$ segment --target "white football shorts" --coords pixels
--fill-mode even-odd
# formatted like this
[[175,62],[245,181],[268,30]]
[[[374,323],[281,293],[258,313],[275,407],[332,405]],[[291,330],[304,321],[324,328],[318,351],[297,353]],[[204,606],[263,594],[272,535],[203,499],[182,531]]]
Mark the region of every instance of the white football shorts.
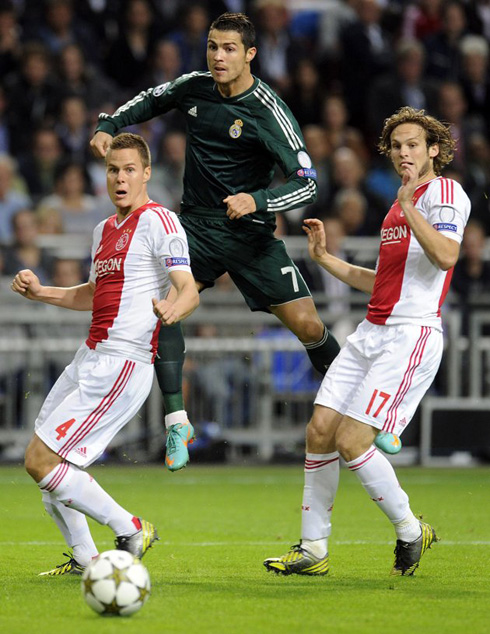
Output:
[[49,393],[35,422],[35,433],[49,447],[62,458],[80,467],[86,467],[97,459],[120,429],[130,421],[144,403],[152,387],[154,367],[150,364],[132,360],[122,357],[105,354],[89,349],[84,343],[77,352],[71,364],[67,366]]
[[440,365],[443,349],[443,334],[438,330],[430,327],[408,324],[392,326],[376,325],[364,320],[353,334],[348,337],[345,345],[330,367],[324,378],[316,397],[315,404],[331,408],[340,413],[384,431],[400,435],[411,420],[421,400],[433,381]]

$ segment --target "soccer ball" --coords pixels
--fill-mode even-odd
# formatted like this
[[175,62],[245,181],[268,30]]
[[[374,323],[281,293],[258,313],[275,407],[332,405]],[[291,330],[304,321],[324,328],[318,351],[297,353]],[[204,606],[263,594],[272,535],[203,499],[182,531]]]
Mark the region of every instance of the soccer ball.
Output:
[[81,586],[83,596],[86,602],[95,612],[105,615],[115,615],[126,616],[137,612],[148,599],[151,589],[150,577],[145,566],[129,552],[118,550],[111,550],[102,553],[93,560],[89,564],[83,572]]

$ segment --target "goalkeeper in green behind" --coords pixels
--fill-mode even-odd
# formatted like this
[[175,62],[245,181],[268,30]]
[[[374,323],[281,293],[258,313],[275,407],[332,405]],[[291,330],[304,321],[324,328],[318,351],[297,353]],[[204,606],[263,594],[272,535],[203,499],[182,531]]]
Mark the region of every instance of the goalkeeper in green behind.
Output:
[[[208,34],[207,57],[209,72],[193,72],[168,83],[144,91],[120,107],[113,115],[101,114],[91,146],[95,156],[104,157],[114,135],[124,127],[151,119],[176,108],[185,115],[187,124],[186,162],[180,220],[187,234],[192,268],[199,290],[212,286],[218,277],[227,271],[251,310],[271,312],[296,335],[305,347],[313,366],[323,375],[339,351],[339,344],[320,319],[308,288],[296,266],[287,253],[283,242],[274,237],[275,215],[312,203],[317,197],[316,172],[309,156],[298,124],[288,107],[266,84],[252,75],[250,65],[256,54],[254,25],[242,13],[224,13],[212,23]],[[166,465],[172,472],[184,467],[188,460],[187,443],[193,438],[194,432],[184,408],[182,393],[182,370],[185,348],[180,325],[161,328],[155,368],[166,408],[167,448]],[[277,163],[285,177],[285,183],[269,189]]]

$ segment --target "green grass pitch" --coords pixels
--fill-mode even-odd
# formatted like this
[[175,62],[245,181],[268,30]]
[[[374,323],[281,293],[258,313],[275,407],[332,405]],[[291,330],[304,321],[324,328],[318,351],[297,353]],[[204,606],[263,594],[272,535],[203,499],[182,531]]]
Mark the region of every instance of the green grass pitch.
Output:
[[[0,467],[0,631],[11,634],[110,633],[234,634],[344,632],[399,634],[478,634],[490,631],[490,469],[461,470],[398,468],[399,480],[410,496],[413,510],[434,525],[442,540],[426,553],[414,578],[389,577],[395,540],[392,527],[363,490],[354,475],[342,469],[330,546],[331,572],[325,577],[280,577],[264,571],[262,559],[283,554],[299,537],[303,467],[212,467],[193,465],[173,475],[163,467],[131,465],[126,467],[98,466],[89,470],[122,505],[156,524],[162,539],[144,557],[152,579],[152,596],[140,612],[129,618],[97,616],[82,601],[79,577],[39,578],[37,573],[63,561],[64,542],[51,519],[44,512],[39,491],[20,467]],[[101,551],[113,548],[111,530],[91,522],[94,536]]]

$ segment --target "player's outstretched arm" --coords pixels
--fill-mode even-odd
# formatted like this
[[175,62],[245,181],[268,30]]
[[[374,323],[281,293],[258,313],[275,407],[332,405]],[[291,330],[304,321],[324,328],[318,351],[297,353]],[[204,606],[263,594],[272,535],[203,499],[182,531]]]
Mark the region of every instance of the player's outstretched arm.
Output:
[[105,157],[113,138],[110,134],[102,131],[97,131],[94,135],[90,142],[90,147],[94,155],[99,158],[103,158]]
[[199,304],[199,295],[194,278],[191,274],[185,271],[171,271],[170,276],[173,288],[165,299],[159,301],[155,298],[152,300],[154,313],[161,320],[163,325],[171,325],[185,318],[195,310]]
[[374,288],[375,276],[375,271],[366,268],[353,265],[338,258],[329,253],[326,248],[326,241],[323,222],[318,219],[305,219],[303,228],[308,237],[308,249],[310,257],[322,267],[341,281],[358,290],[371,294]]
[[38,276],[29,269],[25,269],[17,273],[11,285],[11,289],[28,299],[80,311],[92,310],[93,304],[94,285],[90,282],[73,287],[53,287],[41,285]]

